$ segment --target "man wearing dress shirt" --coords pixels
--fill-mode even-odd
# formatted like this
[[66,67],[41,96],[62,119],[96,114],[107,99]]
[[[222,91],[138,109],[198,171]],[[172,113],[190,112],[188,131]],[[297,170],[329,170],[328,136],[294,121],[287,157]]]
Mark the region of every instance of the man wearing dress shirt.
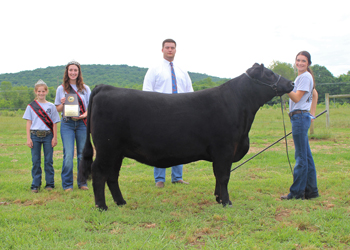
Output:
[[[143,86],[143,91],[150,91],[171,94],[190,92],[193,92],[192,82],[187,72],[178,67],[178,66],[174,61],[176,50],[176,42],[171,39],[167,39],[163,41],[162,46],[163,59],[161,63],[157,66],[150,68],[147,72],[144,79]],[[172,172],[171,178],[173,183],[190,184],[187,182],[183,181],[182,174],[183,165],[171,166]],[[166,168],[158,168],[154,167],[154,174],[156,185],[157,187],[162,188],[164,187]],[[173,63],[173,67],[176,79],[176,93],[173,92],[173,82],[172,75],[171,62]]]

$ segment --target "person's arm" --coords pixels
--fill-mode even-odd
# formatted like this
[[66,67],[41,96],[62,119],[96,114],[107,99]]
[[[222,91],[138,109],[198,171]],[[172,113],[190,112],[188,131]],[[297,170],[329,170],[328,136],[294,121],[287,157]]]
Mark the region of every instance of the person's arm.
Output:
[[187,85],[186,83],[187,87],[186,85],[187,89],[186,92],[194,92],[191,79],[187,71],[186,73],[186,81]]
[[85,112],[78,117],[74,117],[77,119],[85,119],[87,116],[87,111]]
[[27,140],[26,145],[31,148],[33,148],[33,143],[31,139],[30,133],[30,129],[32,124],[32,121],[31,120],[27,120],[26,126],[26,130]]
[[66,98],[64,97],[62,98],[61,99],[61,104],[57,105],[56,104],[56,108],[58,112],[62,112],[63,110],[64,105]]
[[297,90],[296,92],[290,91],[292,92],[288,93],[289,98],[295,103],[299,102],[302,97],[305,93],[306,91]]
[[154,77],[155,78],[153,74],[151,69],[149,69],[146,74],[144,78],[143,86],[142,90],[145,91],[154,91],[153,85],[154,81]]
[[63,110],[64,105],[63,104],[65,103],[65,99],[66,99],[64,94],[62,94],[62,91],[64,91],[62,85],[58,87],[56,91],[55,103],[54,103],[58,112],[62,112]]
[[318,91],[317,93],[316,89],[313,89],[312,97],[312,101],[311,105],[310,112],[312,116],[315,116],[317,103],[318,101]]
[[57,123],[54,123],[53,126],[53,136],[52,143],[52,147],[55,147],[57,144]]

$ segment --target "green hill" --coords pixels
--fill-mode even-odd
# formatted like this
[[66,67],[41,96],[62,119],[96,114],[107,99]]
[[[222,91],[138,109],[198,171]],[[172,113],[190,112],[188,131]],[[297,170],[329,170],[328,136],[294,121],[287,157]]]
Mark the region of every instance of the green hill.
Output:
[[[81,65],[82,69],[84,81],[87,85],[92,86],[99,84],[106,84],[118,87],[141,89],[144,77],[147,71],[147,68],[142,68],[134,66],[122,65]],[[22,86],[33,87],[36,81],[40,79],[44,80],[48,85],[50,87],[57,87],[62,82],[65,66],[57,66],[53,67],[41,68],[30,71],[23,71],[15,73],[0,74],[0,83],[4,81],[11,82],[13,87]],[[199,73],[188,72],[191,78],[193,83],[209,78],[211,82],[222,82],[224,79]]]
[[[26,108],[27,104],[31,102],[34,98],[34,84],[40,79],[44,80],[49,85],[49,92],[46,98],[49,102],[54,102],[55,95],[57,86],[62,84],[63,76],[65,70],[65,66],[57,66],[55,67],[40,68],[34,70],[15,73],[0,74],[0,110],[22,110]],[[137,89],[141,90],[144,77],[148,69],[133,66],[123,65],[82,65],[82,69],[84,80],[84,82],[92,88],[98,84],[107,84],[117,87]],[[227,81],[228,80],[203,74],[189,72],[193,85],[195,91],[217,86]]]

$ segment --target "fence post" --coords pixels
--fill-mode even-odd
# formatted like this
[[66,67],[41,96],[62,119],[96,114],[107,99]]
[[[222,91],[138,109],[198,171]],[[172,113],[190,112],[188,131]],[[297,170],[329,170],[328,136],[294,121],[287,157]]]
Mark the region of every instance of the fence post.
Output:
[[314,134],[314,122],[311,122],[310,129],[310,134]]
[[326,93],[325,96],[325,103],[327,112],[326,113],[326,128],[329,128],[330,127],[330,123],[329,108],[329,93]]

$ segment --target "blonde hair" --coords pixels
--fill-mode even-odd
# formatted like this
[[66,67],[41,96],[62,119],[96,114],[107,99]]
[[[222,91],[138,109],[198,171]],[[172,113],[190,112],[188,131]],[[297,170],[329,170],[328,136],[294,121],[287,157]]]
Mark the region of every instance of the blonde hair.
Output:
[[35,96],[35,100],[39,99],[37,97],[36,91],[37,92],[39,87],[44,87],[45,91],[47,91],[47,93],[49,92],[48,87],[45,83],[39,83],[35,84],[34,90]]

